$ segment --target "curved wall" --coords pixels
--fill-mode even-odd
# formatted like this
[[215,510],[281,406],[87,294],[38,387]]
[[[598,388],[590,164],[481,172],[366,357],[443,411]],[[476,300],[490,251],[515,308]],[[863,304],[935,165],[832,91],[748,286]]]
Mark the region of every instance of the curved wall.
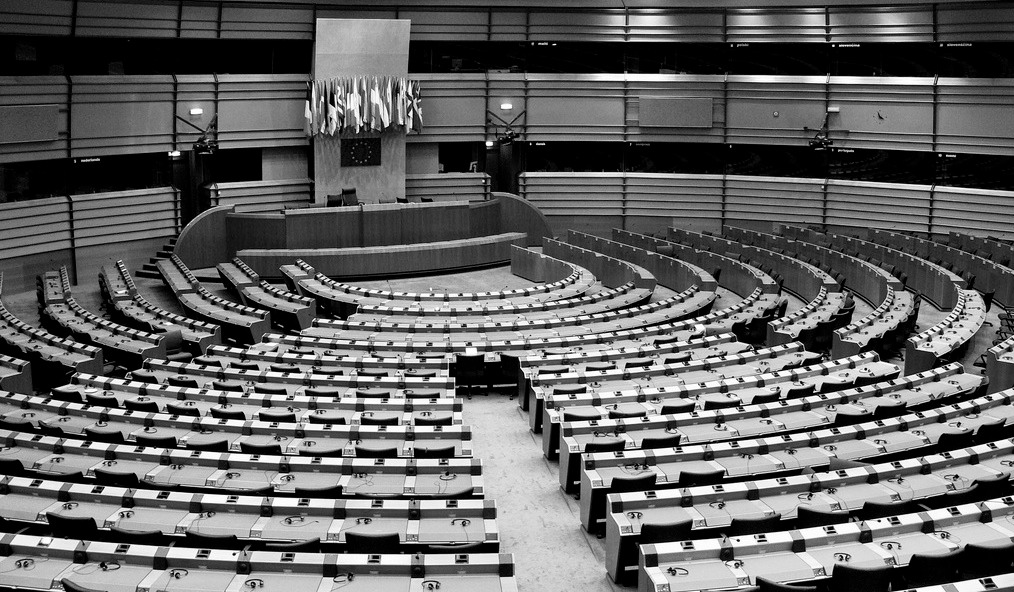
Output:
[[655,232],[667,226],[716,231],[725,223],[770,231],[772,222],[917,231],[938,234],[957,232],[1014,238],[1014,192],[933,186],[816,179],[713,175],[679,175],[636,173],[526,173],[521,176],[521,195],[544,213],[557,233],[568,227],[606,236],[613,227],[639,232]]

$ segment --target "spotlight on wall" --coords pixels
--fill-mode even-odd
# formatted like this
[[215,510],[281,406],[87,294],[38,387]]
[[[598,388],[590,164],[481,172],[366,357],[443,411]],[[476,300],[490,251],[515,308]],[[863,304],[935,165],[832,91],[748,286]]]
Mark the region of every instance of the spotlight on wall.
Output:
[[500,103],[500,109],[504,111],[509,111],[513,109],[513,104],[510,102],[505,102],[507,101]]
[[203,109],[198,107],[194,108],[191,108],[188,113],[192,116],[196,116],[204,114],[203,113]]

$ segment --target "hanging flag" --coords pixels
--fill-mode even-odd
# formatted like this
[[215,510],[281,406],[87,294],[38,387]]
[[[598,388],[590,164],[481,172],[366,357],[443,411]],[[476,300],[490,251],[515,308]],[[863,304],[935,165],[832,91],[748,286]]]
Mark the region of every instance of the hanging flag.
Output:
[[333,79],[328,82],[328,125],[327,129],[328,135],[333,136],[338,128],[339,106],[338,108],[337,90],[335,87],[335,82]]
[[379,82],[376,77],[371,77],[370,82],[369,103],[371,116],[369,121],[371,130],[380,130],[382,121],[382,108],[380,95]]
[[349,89],[349,94],[347,102],[347,109],[349,113],[349,129],[354,127],[356,134],[360,131],[363,121],[362,116],[361,97],[359,91],[358,79],[354,78],[348,81]]
[[406,109],[405,100],[406,102],[405,86],[406,80],[402,78],[396,80],[395,107],[395,113],[394,120],[397,126],[405,127],[406,122]]
[[311,106],[312,96],[312,91],[314,84],[312,81],[307,84],[307,96],[304,109],[304,133],[308,136],[312,136],[312,132],[313,122]]
[[381,117],[382,129],[388,128],[391,124],[392,109],[391,108],[392,98],[391,77],[384,77],[383,84],[383,88],[381,92]]
[[324,81],[319,81],[320,88],[318,93],[317,126],[318,124],[317,133],[325,133],[327,126],[327,118],[326,114],[327,108],[326,95],[326,90],[324,86]]
[[419,92],[419,87],[417,82],[409,82],[409,86],[408,123],[408,131],[421,131],[422,127],[422,117]]

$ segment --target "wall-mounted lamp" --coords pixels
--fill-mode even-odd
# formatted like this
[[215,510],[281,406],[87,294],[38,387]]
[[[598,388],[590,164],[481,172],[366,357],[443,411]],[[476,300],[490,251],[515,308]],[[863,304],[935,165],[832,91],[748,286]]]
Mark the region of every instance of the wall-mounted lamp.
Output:
[[488,149],[489,148],[493,147],[494,143],[494,142],[490,140],[486,140],[488,141],[485,141],[485,145]]
[[169,153],[168,151],[168,156],[173,158],[177,158],[181,156],[181,152],[179,151],[170,151]]
[[188,113],[192,116],[196,116],[204,114],[203,113],[203,109],[199,107],[195,107],[197,108],[191,108]]
[[509,111],[513,109],[513,104],[510,102],[505,101],[500,104],[500,109],[504,111]]

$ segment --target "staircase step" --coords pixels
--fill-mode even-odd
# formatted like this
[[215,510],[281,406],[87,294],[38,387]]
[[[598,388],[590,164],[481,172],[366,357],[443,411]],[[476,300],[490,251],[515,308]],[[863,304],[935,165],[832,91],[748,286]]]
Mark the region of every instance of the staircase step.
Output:
[[155,279],[157,280],[162,278],[161,274],[156,270],[152,270],[144,268],[135,271],[134,276],[137,277],[149,279]]

